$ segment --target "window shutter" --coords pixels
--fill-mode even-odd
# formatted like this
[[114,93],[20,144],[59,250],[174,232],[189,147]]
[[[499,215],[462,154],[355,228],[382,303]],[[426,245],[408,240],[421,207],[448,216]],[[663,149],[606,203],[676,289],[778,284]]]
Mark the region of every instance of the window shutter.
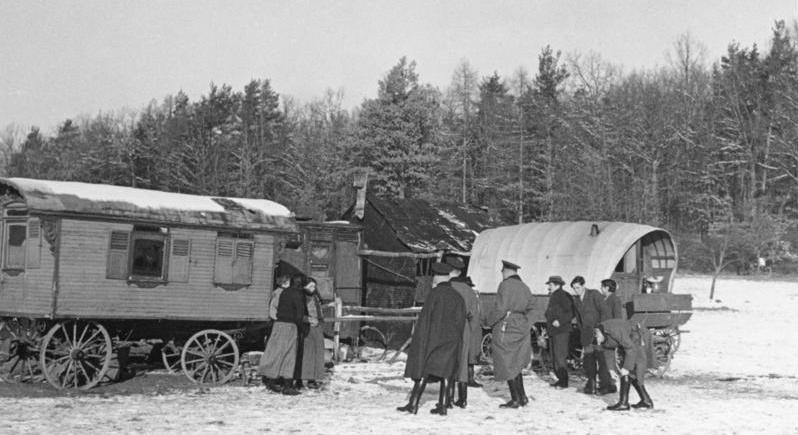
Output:
[[28,220],[28,236],[25,242],[26,246],[26,268],[29,269],[41,268],[41,224],[39,218],[33,218]]
[[171,248],[169,260],[168,280],[175,282],[188,282],[189,275],[190,255],[190,240],[186,239],[172,239],[171,244]]
[[233,261],[235,257],[235,241],[231,238],[217,238],[215,258],[214,279],[214,283],[227,284],[232,284],[233,270]]
[[232,283],[249,285],[252,281],[252,271],[253,259],[254,243],[251,241],[236,241],[235,256],[232,265]]
[[128,264],[129,246],[130,232],[126,231],[112,231],[110,236],[106,275],[107,279],[127,279],[128,275]]

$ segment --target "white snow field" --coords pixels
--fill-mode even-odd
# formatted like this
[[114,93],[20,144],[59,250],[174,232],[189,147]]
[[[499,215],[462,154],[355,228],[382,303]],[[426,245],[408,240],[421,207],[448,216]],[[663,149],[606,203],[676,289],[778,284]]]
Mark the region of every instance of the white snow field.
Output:
[[[584,382],[573,377],[569,390],[556,390],[548,387],[549,378],[531,372],[524,378],[527,393],[534,397],[527,407],[515,410],[498,409],[498,405],[509,399],[506,386],[482,377],[484,389],[469,389],[468,409],[452,409],[446,418],[428,413],[437,399],[437,387],[428,387],[417,416],[395,411],[395,407],[405,404],[412,383],[402,378],[404,362],[339,363],[325,389],[291,397],[270,393],[260,386],[243,387],[240,383],[213,388],[200,387],[163,394],[111,395],[84,394],[43,398],[24,397],[0,398],[0,433],[70,433],[93,434],[118,433],[226,433],[378,434],[383,433],[428,434],[448,433],[467,434],[509,433],[554,434],[666,433],[671,434],[745,434],[749,433],[798,434],[798,283],[758,281],[722,279],[718,282],[715,302],[708,301],[709,277],[680,276],[676,282],[676,293],[693,293],[695,310],[671,367],[663,379],[647,378],[646,382],[656,409],[644,411],[613,412],[603,409],[618,396],[587,396],[577,391]],[[632,390],[631,402],[638,399]]]

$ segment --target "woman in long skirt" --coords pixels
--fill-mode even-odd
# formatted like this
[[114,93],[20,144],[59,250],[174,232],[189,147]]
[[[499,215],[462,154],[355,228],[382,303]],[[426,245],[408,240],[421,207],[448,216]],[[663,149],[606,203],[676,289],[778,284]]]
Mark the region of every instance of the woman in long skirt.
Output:
[[303,348],[301,379],[307,382],[308,388],[319,388],[320,386],[318,382],[322,377],[324,373],[324,338],[322,329],[323,315],[321,307],[321,300],[317,288],[317,282],[311,277],[308,282],[304,287],[307,303],[307,321],[309,324],[307,335],[304,339]]
[[289,395],[295,395],[300,393],[293,386],[292,380],[296,359],[298,330],[303,318],[304,310],[303,296],[300,289],[289,287],[290,281],[282,278],[279,282],[282,290],[279,296],[273,329],[265,350],[260,362],[258,371],[267,387],[273,391]]

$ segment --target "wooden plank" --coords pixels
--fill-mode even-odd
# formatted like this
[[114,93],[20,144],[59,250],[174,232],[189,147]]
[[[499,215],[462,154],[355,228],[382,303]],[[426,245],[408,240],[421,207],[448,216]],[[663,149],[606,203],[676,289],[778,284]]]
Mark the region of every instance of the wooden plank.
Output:
[[633,296],[632,301],[633,312],[658,312],[681,311],[688,311],[692,309],[692,295],[686,294],[658,293],[653,293],[649,294],[638,294]]
[[395,309],[389,308],[372,307],[354,306],[348,306],[344,305],[343,310],[352,312],[353,311],[368,313],[384,314],[407,315],[416,315],[421,311],[422,307],[396,308]]
[[417,318],[417,316],[384,316],[362,315],[345,315],[340,317],[326,318],[325,317],[324,322],[338,322],[371,321],[415,321]]
[[650,328],[660,328],[684,325],[692,315],[692,313],[635,313],[630,320],[634,322],[639,322],[643,325]]

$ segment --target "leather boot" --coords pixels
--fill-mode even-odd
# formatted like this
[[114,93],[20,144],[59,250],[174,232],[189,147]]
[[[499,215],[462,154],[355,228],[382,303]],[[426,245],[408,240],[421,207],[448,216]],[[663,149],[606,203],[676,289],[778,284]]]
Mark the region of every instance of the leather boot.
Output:
[[430,411],[430,413],[439,415],[443,416],[447,415],[447,407],[445,402],[447,395],[447,383],[445,379],[442,379],[440,382],[439,400],[435,407]]
[[563,368],[556,369],[556,375],[558,379],[555,383],[550,386],[563,389],[568,387],[568,374],[567,369]]
[[401,407],[396,407],[397,411],[404,412],[417,413],[417,404],[414,408],[414,403],[417,403],[416,397],[418,393],[420,386],[420,380],[415,380],[410,396],[406,405]]
[[591,395],[596,393],[596,387],[595,383],[596,373],[596,352],[586,352],[583,357],[583,366],[587,381],[583,390],[584,394],[589,394]]
[[287,395],[298,395],[301,393],[295,388],[294,387],[294,381],[291,379],[284,379],[283,381],[283,385],[282,394]]
[[607,407],[608,410],[615,411],[620,411],[629,410],[630,408],[628,401],[629,392],[630,386],[630,380],[628,375],[621,377],[621,384],[619,401],[615,405],[611,405]]
[[523,376],[520,372],[519,374],[515,379],[515,383],[518,400],[520,406],[525,406],[528,404],[529,400],[525,392],[523,381]]
[[271,391],[277,393],[282,393],[283,387],[282,383],[280,379],[272,379],[265,377],[262,377],[262,381],[267,388]]
[[520,406],[518,399],[518,393],[516,389],[516,383],[515,378],[511,380],[507,381],[511,396],[511,400],[506,403],[498,405],[501,408],[512,408],[514,409]]
[[653,402],[647,392],[643,383],[639,382],[639,380],[635,378],[630,380],[631,384],[634,388],[641,400],[637,403],[630,406],[633,408],[638,409],[642,408],[647,409],[653,408]]
[[468,365],[468,381],[467,385],[468,387],[477,388],[481,388],[482,386],[483,385],[475,381],[475,369],[474,365]]
[[458,396],[458,400],[454,402],[455,406],[465,409],[467,405],[467,383],[458,382],[457,384]]
[[453,377],[447,381],[447,392],[445,404],[446,408],[451,409],[453,408],[454,397],[455,391],[455,385],[460,383],[454,381]]

